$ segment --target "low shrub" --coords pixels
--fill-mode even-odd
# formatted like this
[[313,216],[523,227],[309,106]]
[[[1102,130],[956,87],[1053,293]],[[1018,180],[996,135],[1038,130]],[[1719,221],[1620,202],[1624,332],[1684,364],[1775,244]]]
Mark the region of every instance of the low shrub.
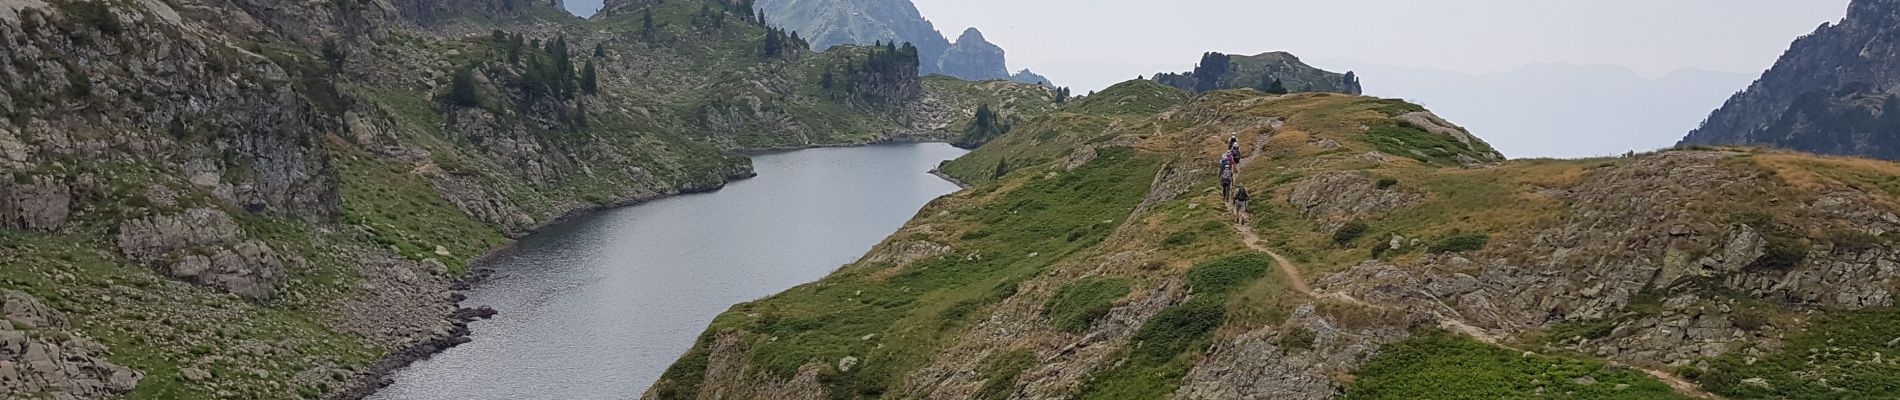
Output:
[[1189,271],[1189,284],[1197,297],[1213,297],[1222,296],[1263,276],[1268,272],[1272,259],[1262,254],[1245,254],[1215,260],[1198,265]]
[[1609,365],[1601,361],[1546,355],[1527,354],[1483,343],[1469,337],[1443,332],[1432,332],[1386,346],[1353,375],[1357,378],[1346,386],[1345,399],[1517,399],[1540,398],[1585,399],[1682,399],[1669,386],[1634,369]]
[[1886,240],[1878,236],[1854,229],[1838,229],[1830,232],[1830,240],[1834,247],[1835,251],[1851,253],[1857,253],[1876,248],[1886,244]]
[[111,7],[107,1],[76,0],[54,1],[54,6],[67,16],[108,35],[119,35],[123,30],[123,25],[116,15],[112,12]]
[[985,383],[977,395],[977,399],[1000,399],[1007,398],[1017,381],[1017,377],[1024,371],[1035,365],[1036,360],[1035,352],[1020,349],[994,356],[983,372]]
[[1314,330],[1309,329],[1304,326],[1295,325],[1289,328],[1278,337],[1277,345],[1285,349],[1312,349],[1317,339],[1317,334]]
[[1073,333],[1085,332],[1096,320],[1105,315],[1111,310],[1115,300],[1127,295],[1130,291],[1130,285],[1124,280],[1103,278],[1087,278],[1062,288],[1045,304],[1044,311],[1058,329]]
[[1359,238],[1365,234],[1369,228],[1365,223],[1358,221],[1352,221],[1340,227],[1333,232],[1332,238],[1335,243],[1343,246],[1348,244]]
[[1435,253],[1449,253],[1466,252],[1480,250],[1488,243],[1489,239],[1488,235],[1482,234],[1454,234],[1440,239],[1429,247],[1429,251]]
[[1812,247],[1808,239],[1794,228],[1782,223],[1773,216],[1763,211],[1736,213],[1732,218],[1735,222],[1749,226],[1759,234],[1765,243],[1762,256],[1748,267],[1755,269],[1786,269],[1795,267],[1805,260]]
[[1224,298],[1206,297],[1196,297],[1188,302],[1164,309],[1143,325],[1133,338],[1138,345],[1132,350],[1134,357],[1147,364],[1161,364],[1181,353],[1190,349],[1209,335],[1224,322],[1226,307]]
[[1162,242],[1163,247],[1170,248],[1180,247],[1192,243],[1197,236],[1194,232],[1186,231],[1180,231],[1169,235]]

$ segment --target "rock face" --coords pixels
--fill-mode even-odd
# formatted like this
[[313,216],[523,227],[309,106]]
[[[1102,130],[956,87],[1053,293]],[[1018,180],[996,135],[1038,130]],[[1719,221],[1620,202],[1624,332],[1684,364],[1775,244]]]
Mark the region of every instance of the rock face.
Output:
[[[1310,303],[1296,308],[1287,322],[1279,326],[1260,328],[1215,345],[1206,359],[1190,371],[1172,399],[1328,399],[1338,397],[1343,391],[1334,376],[1347,373],[1378,352],[1382,345],[1408,338],[1411,333],[1397,325],[1358,327],[1343,326],[1338,318],[1318,314]],[[1311,334],[1311,342],[1298,342],[1288,337],[1294,332]]]
[[1011,74],[1009,79],[1013,81],[1019,82],[1036,84],[1048,86],[1053,85],[1052,81],[1048,78],[1044,76],[1027,69],[1023,69]]
[[273,297],[284,274],[284,261],[278,257],[268,244],[258,240],[248,239],[229,215],[216,209],[190,209],[181,214],[157,216],[126,222],[120,226],[117,244],[121,252],[129,258],[139,261],[169,276],[234,293],[253,300],[265,300]]
[[1289,92],[1326,92],[1350,94],[1361,94],[1362,90],[1358,77],[1350,71],[1343,74],[1325,71],[1306,64],[1290,53],[1282,52],[1272,52],[1251,56],[1230,55],[1217,52],[1205,53],[1195,70],[1183,73],[1161,73],[1151,77],[1154,81],[1180,89],[1199,93],[1224,89],[1253,88],[1267,91],[1276,80]]
[[1009,79],[1010,75],[1004,65],[1004,50],[986,40],[977,28],[970,28],[965,30],[949,48],[937,60],[939,71],[947,75],[973,80]]
[[54,177],[42,176],[21,176],[19,181],[15,181],[9,184],[0,185],[0,228],[39,230],[45,231],[58,229],[66,220],[70,213],[71,197],[70,188],[63,182]]
[[1390,185],[1383,187],[1360,171],[1339,171],[1309,178],[1296,185],[1289,196],[1289,201],[1310,218],[1323,222],[1323,230],[1330,231],[1351,221],[1365,219],[1389,211],[1412,205],[1422,200],[1423,196]]
[[772,24],[800,33],[818,50],[842,44],[868,45],[877,42],[909,42],[919,47],[920,72],[924,74],[940,74],[968,80],[986,80],[999,79],[1038,84],[1051,83],[1047,78],[1033,73],[1010,74],[1007,69],[1003,49],[985,40],[975,27],[966,29],[953,44],[907,0],[762,0],[755,4],[766,12]]
[[1759,145],[1825,154],[1862,156],[1900,161],[1900,34],[1900,2],[1889,0],[1856,0],[1851,3],[1846,18],[1835,24],[1824,24],[1814,32],[1795,40],[1785,54],[1759,80],[1715,110],[1702,126],[1681,139],[1680,145]]
[[108,351],[102,346],[85,339],[74,337],[62,331],[68,327],[65,316],[23,293],[0,289],[0,310],[6,318],[0,321],[0,397],[16,398],[93,399],[114,398],[131,392],[143,377],[142,373],[105,361]]

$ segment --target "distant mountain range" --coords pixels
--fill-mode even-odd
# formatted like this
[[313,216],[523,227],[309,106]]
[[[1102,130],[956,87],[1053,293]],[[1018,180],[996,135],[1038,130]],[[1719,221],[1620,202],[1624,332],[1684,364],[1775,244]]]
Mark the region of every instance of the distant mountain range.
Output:
[[1581,65],[1557,63],[1534,64],[1502,72],[1475,74],[1427,68],[1375,64],[1346,60],[1336,60],[1318,63],[1331,68],[1352,70],[1369,82],[1367,94],[1388,97],[1400,97],[1417,102],[1487,138],[1497,149],[1513,157],[1573,157],[1610,155],[1668,147],[1677,133],[1695,126],[1711,108],[1750,80],[1746,74],[1690,69],[1678,70],[1659,78],[1647,78],[1626,67],[1607,65]]
[[1797,39],[1777,63],[1745,91],[1736,94],[1712,114],[1703,125],[1682,139],[1682,145],[1725,144],[1763,145],[1824,154],[1851,155],[1900,160],[1900,112],[1900,71],[1900,0],[1858,0],[1851,3],[1846,17],[1838,23],[1821,25],[1815,32]]
[[979,30],[973,27],[963,31],[955,42],[950,41],[908,0],[759,0],[755,5],[766,13],[771,24],[799,33],[819,50],[842,44],[872,44],[879,41],[909,42],[918,47],[921,73],[946,75],[968,80],[1008,80],[1047,85],[1051,83],[1047,78],[1026,69],[1013,74],[1007,70],[1005,52],[1001,47],[987,41]]

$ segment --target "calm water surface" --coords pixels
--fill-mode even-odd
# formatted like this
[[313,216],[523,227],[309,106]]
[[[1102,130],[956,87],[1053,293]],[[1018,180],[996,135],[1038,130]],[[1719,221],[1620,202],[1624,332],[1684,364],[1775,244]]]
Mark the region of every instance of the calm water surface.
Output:
[[685,352],[714,316],[736,303],[753,300],[821,277],[856,258],[907,221],[925,203],[957,188],[927,173],[935,165],[965,152],[944,144],[907,144],[849,148],[805,150],[754,157],[759,177],[734,183],[719,192],[675,197],[606,212],[550,228],[524,239],[492,261],[497,274],[471,291],[465,305],[489,305],[501,312],[492,320],[472,323],[472,341],[396,373],[394,383],[371,399],[623,399],[639,397],[672,361]]

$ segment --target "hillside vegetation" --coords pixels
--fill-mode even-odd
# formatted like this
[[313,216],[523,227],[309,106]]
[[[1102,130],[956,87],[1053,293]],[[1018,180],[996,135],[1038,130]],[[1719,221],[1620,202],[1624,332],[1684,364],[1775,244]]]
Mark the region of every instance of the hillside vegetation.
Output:
[[[1874,348],[1900,337],[1872,326],[1891,321],[1896,260],[1896,164],[1746,149],[1679,149],[1612,159],[1506,161],[1483,141],[1417,106],[1394,100],[1326,93],[1271,95],[1248,89],[1192,95],[1148,81],[1132,81],[1065,105],[942,167],[945,173],[976,186],[938,200],[862,259],[819,281],[734,308],[720,317],[650,393],[649,398],[775,397],[830,398],[1468,398],[1681,398],[1707,395],[1802,398],[1877,397],[1891,392],[1889,361]],[[1216,157],[1231,134],[1247,154],[1238,182],[1253,191],[1252,223],[1236,227],[1215,186]]]
[[456,282],[481,273],[476,259],[517,237],[572,213],[713,188],[753,173],[740,151],[958,138],[980,102],[1007,103],[1020,119],[1049,108],[1054,99],[1027,87],[939,80],[926,85],[903,46],[842,48],[813,53],[790,33],[765,28],[753,11],[722,1],[645,2],[584,21],[542,1],[488,0],[284,3],[264,1],[184,2],[26,1],[0,7],[0,111],[0,272],[0,343],[0,398],[254,399],[355,397],[368,393],[390,369],[466,338],[465,323],[486,311],[457,308]]

